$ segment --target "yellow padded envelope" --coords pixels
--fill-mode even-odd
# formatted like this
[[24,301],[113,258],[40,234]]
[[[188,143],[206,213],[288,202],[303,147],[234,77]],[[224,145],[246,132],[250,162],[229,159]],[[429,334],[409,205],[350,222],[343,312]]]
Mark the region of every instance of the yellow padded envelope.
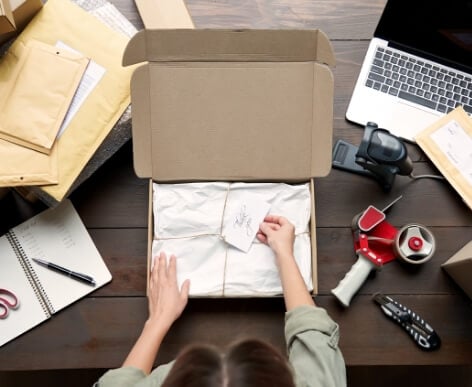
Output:
[[63,199],[74,181],[130,103],[129,90],[130,79],[134,68],[121,67],[122,54],[129,39],[124,35],[111,29],[96,18],[68,0],[48,0],[35,17],[18,37],[0,63],[0,90],[12,74],[24,48],[29,40],[34,39],[52,45],[60,41],[101,66],[106,70],[100,81],[85,101],[53,148],[57,148],[59,184],[40,187],[59,202]]
[[0,138],[44,153],[49,154],[64,119],[89,61],[81,55],[34,40],[29,40],[24,51],[15,68],[16,72],[10,77],[0,97]]
[[13,187],[29,185],[48,184],[52,184],[57,183],[57,153],[54,148],[50,155],[47,155],[0,139],[0,153],[2,160],[0,164],[0,187]]

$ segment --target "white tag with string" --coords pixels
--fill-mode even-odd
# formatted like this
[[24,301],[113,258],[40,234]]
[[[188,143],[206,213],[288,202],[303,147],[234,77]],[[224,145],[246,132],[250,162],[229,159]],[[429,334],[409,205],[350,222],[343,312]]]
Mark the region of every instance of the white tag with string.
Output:
[[257,195],[252,195],[246,194],[239,199],[237,203],[231,203],[228,215],[225,220],[222,233],[224,238],[227,243],[247,253],[256,236],[260,223],[262,223],[270,208],[270,204],[265,201],[260,199]]

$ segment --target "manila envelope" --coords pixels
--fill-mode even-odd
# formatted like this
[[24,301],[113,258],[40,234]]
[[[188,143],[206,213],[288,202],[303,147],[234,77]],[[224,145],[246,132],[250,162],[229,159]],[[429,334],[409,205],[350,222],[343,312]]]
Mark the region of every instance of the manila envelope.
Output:
[[0,164],[0,187],[10,187],[36,185],[51,184],[57,183],[57,153],[54,146],[52,151],[49,155],[27,148],[20,146],[4,140],[0,139],[0,157],[3,161]]
[[0,138],[44,153],[49,154],[88,63],[88,59],[76,53],[54,47],[35,40],[29,40],[15,68],[15,72],[8,80],[0,97]]
[[460,106],[450,112],[416,135],[415,139],[417,143],[446,179],[454,188],[471,210],[472,208],[472,118],[468,116],[467,112]]

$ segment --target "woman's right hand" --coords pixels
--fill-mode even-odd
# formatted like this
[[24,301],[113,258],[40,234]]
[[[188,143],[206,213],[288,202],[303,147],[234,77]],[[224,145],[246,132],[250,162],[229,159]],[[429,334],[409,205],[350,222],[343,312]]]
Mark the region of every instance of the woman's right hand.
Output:
[[260,227],[257,237],[260,241],[270,246],[275,253],[287,311],[291,310],[301,305],[314,305],[314,302],[307,288],[294,257],[295,226],[284,217],[280,216],[269,215],[264,220]]
[[260,225],[257,235],[258,240],[268,245],[272,248],[277,257],[289,255],[293,256],[294,234],[295,229],[292,223],[282,216],[268,215]]

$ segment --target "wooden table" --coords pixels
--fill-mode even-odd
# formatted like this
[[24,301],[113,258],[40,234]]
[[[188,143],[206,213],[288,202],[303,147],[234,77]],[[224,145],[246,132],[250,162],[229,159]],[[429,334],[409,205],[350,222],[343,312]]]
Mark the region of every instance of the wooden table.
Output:
[[[333,169],[328,177],[315,179],[318,255],[319,293],[316,300],[341,326],[341,346],[347,365],[472,365],[472,303],[439,266],[472,238],[472,213],[447,183],[427,179],[414,182],[405,177],[398,177],[391,193],[385,194],[374,180]],[[80,368],[109,368],[119,366],[135,341],[147,316],[147,301],[145,295],[148,197],[147,181],[137,178],[133,170],[131,145],[129,142],[70,196],[113,275],[112,282],[0,349],[0,370],[26,370]],[[345,121],[345,112],[367,47],[386,0],[351,1],[347,0],[186,0],[197,27],[280,28],[320,28],[330,37],[336,56],[334,114],[334,140],[341,138],[355,144],[360,144],[363,129]],[[372,204],[381,206],[401,194],[403,198],[389,211],[388,220],[397,227],[414,222],[422,223],[432,230],[437,240],[437,251],[430,262],[416,269],[394,261],[366,282],[348,309],[342,308],[330,293],[355,261],[350,225],[352,216]],[[283,325],[284,304],[281,298],[264,299],[192,299],[164,342],[157,363],[170,361],[188,343],[205,342],[223,346],[241,336],[256,336],[284,348]],[[421,352],[405,332],[386,318],[372,300],[372,295],[377,292],[388,294],[418,312],[434,326],[443,341],[441,349],[433,353]],[[43,205],[26,203],[14,192],[0,202],[2,231],[41,209]],[[436,172],[416,145],[408,145],[409,156],[413,159],[415,173]],[[132,0],[114,0],[115,4],[139,29],[142,25]]]

